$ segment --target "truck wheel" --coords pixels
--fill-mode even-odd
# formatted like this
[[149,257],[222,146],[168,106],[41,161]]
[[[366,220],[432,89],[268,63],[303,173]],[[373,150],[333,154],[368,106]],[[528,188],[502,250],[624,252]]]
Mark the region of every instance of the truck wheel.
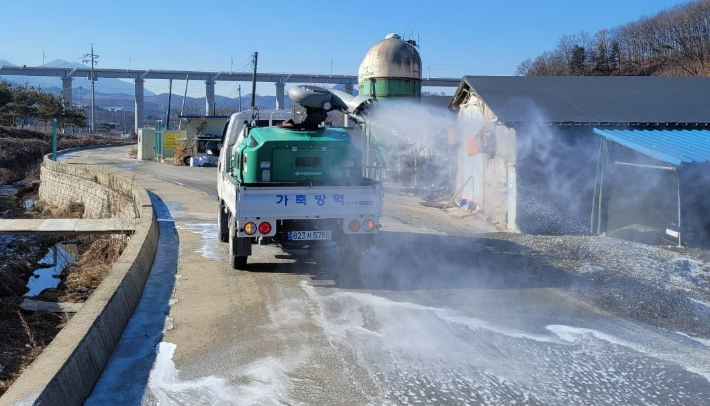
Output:
[[338,242],[341,261],[340,265],[337,269],[337,283],[343,287],[353,288],[359,286],[361,277],[359,264],[361,251],[357,248],[359,244],[355,244],[351,241],[341,241]]
[[218,231],[217,229],[218,237],[220,242],[229,242],[229,232],[228,217],[224,210],[224,206],[222,201],[220,199],[218,206],[218,217],[217,221],[218,225]]
[[247,262],[248,256],[236,255],[239,251],[240,238],[236,237],[236,222],[230,218],[229,221],[229,262],[232,268],[241,270],[245,269]]
[[342,263],[346,268],[357,269],[359,264],[360,255],[364,249],[362,239],[345,236],[339,239],[337,244]]

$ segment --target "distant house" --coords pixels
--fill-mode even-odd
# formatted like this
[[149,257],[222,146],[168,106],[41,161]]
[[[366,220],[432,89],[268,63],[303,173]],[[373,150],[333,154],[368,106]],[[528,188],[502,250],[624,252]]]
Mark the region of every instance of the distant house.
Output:
[[457,132],[459,142],[457,188],[462,188],[461,197],[473,201],[503,228],[535,234],[605,234],[657,243],[662,238],[677,241],[685,236],[684,242],[703,243],[710,233],[710,206],[705,197],[710,190],[710,78],[662,77],[498,77],[464,76],[449,106],[458,113],[459,121]]

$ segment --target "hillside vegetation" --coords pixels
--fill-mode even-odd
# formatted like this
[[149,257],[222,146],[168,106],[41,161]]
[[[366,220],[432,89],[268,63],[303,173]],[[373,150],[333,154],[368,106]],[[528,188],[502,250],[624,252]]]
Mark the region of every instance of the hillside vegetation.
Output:
[[666,9],[652,16],[645,16],[637,20],[615,28],[602,30],[593,35],[586,32],[561,37],[555,49],[544,53],[532,59],[527,59],[518,66],[516,74],[526,76],[606,75],[647,76],[710,76],[710,0],[698,0]]
[[[10,127],[0,126],[0,185],[7,184],[23,179],[25,175],[40,164],[43,156],[51,151],[51,134],[40,131]],[[113,137],[90,135],[74,135],[58,134],[58,150],[70,148],[110,144],[121,141]]]

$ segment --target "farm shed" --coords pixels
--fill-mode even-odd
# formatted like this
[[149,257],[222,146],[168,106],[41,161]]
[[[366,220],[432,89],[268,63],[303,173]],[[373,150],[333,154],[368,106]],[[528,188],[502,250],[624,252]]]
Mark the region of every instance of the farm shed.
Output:
[[[460,197],[471,201],[506,229],[534,234],[568,234],[605,233],[613,214],[609,210],[612,182],[622,182],[630,180],[609,175],[603,188],[610,190],[608,194],[601,193],[602,208],[599,212],[598,168],[603,137],[595,130],[673,130],[704,129],[710,125],[710,99],[710,78],[682,77],[543,77],[463,76],[449,107],[457,112],[460,121],[457,129],[458,157],[457,189],[461,189]],[[684,144],[683,134],[679,133],[678,143]],[[641,200],[638,205],[653,204],[648,200]],[[696,217],[688,212],[689,219]]]

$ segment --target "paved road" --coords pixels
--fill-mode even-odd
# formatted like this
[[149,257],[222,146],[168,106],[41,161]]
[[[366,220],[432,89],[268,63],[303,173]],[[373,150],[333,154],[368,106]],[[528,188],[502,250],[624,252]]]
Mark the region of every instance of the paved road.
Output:
[[313,254],[287,253],[275,246],[255,246],[249,271],[234,271],[227,264],[227,247],[217,241],[215,220],[215,168],[174,167],[130,160],[125,147],[83,152],[68,157],[73,160],[107,164],[134,177],[152,193],[161,221],[161,256],[156,262],[164,268],[176,267],[176,274],[156,272],[118,350],[87,404],[115,403],[120,398],[125,404],[350,405],[417,404],[532,405],[710,405],[710,343],[636,321],[625,320],[598,309],[574,296],[583,282],[570,273],[532,261],[515,243],[490,238],[447,235],[445,227],[423,227],[442,214],[438,210],[420,206],[414,199],[388,194],[383,231],[377,248],[361,254],[358,278],[341,277],[345,268],[334,251]]

